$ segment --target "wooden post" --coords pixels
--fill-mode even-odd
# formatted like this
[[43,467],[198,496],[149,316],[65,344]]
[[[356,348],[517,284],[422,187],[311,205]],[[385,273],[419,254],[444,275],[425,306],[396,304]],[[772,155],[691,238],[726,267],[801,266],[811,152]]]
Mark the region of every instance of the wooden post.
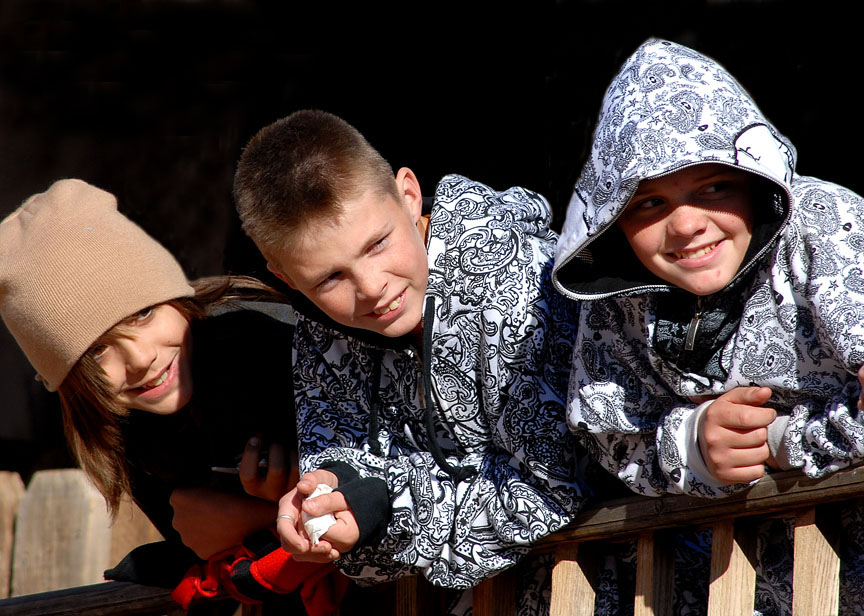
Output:
[[5,471],[0,471],[0,599],[4,598],[9,596],[13,544],[14,540],[14,523],[19,504],[25,493],[25,487],[18,473]]
[[741,526],[737,532],[733,518],[713,524],[711,567],[709,589],[708,616],[736,616],[753,613],[755,594],[755,570],[752,560],[754,553],[754,542],[749,527]]
[[110,543],[109,518],[103,498],[80,469],[63,469],[37,472],[33,477],[26,494],[20,503],[16,526],[13,562],[12,595],[16,596],[96,583],[103,581],[103,572],[108,566]]
[[793,616],[808,616],[812,614],[837,614],[839,610],[839,576],[840,558],[817,526],[815,520],[815,509],[811,508],[797,514],[795,518],[793,578]]
[[592,558],[586,558],[586,552],[584,544],[565,544],[557,547],[552,577],[550,616],[593,616],[596,599],[593,580],[596,569],[596,564]]
[[410,576],[401,578],[396,581],[396,608],[394,613],[400,616],[437,616],[443,612],[441,589],[433,585],[421,576]]
[[512,568],[505,570],[491,578],[487,579],[473,588],[472,607],[472,615],[477,616],[502,616],[516,613],[515,589],[516,581]]
[[674,545],[671,541],[663,540],[672,535],[657,530],[656,532],[640,533],[637,544],[637,563],[634,616],[671,616],[673,607],[674,575]]

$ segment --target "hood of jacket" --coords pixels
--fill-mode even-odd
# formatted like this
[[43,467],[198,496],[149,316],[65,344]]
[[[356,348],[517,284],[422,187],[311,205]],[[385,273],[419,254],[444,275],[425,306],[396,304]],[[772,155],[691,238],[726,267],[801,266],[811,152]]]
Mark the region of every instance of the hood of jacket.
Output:
[[651,39],[643,44],[624,64],[605,94],[590,152],[572,196],[557,249],[553,280],[559,291],[574,299],[586,300],[670,290],[675,287],[649,272],[639,261],[615,224],[642,180],[656,178],[696,164],[718,163],[740,168],[769,180],[759,183],[759,192],[754,195],[754,225],[750,246],[733,285],[766,252],[788,220],[792,200],[791,185],[796,159],[795,147],[768,122],[744,88],[717,62],[691,49],[671,42]]

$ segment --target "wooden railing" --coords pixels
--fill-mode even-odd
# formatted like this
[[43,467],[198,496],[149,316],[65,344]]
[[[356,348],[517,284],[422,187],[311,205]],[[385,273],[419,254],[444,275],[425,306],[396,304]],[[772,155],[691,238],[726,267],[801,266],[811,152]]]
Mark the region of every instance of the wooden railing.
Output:
[[[767,517],[794,517],[794,554],[793,615],[798,616],[837,614],[839,591],[839,556],[816,522],[818,510],[832,503],[855,500],[864,495],[864,466],[838,472],[820,481],[809,480],[796,472],[771,474],[744,493],[718,500],[671,496],[655,499],[635,496],[608,503],[586,511],[562,531],[539,542],[534,551],[555,553],[551,616],[587,616],[593,614],[595,593],[592,581],[596,565],[595,558],[604,542],[633,538],[637,541],[635,616],[664,616],[671,613],[674,593],[672,559],[666,538],[674,529],[711,527],[713,531],[711,571],[707,612],[709,616],[752,615],[755,589],[752,525]],[[63,614],[171,614],[184,614],[163,590],[113,582],[0,600],[0,616],[24,614],[35,616]],[[430,616],[440,613],[437,589],[417,578],[408,578],[397,583],[392,613],[402,616]],[[513,575],[507,571],[475,587],[473,612],[477,616],[496,616],[514,613]],[[246,608],[245,614],[253,614],[255,608]]]

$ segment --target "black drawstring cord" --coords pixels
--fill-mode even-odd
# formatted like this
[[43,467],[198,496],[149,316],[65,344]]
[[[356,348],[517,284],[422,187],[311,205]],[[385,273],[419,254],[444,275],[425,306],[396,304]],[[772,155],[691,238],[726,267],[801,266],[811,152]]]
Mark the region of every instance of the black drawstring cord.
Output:
[[433,414],[435,407],[432,396],[431,368],[432,364],[432,337],[434,313],[434,297],[430,296],[426,300],[423,321],[423,370],[424,382],[425,419],[427,434],[430,444],[431,453],[436,463],[458,483],[463,480],[476,474],[476,468],[470,465],[453,467],[447,461],[437,440]]
[[383,360],[383,356],[379,356],[373,363],[373,370],[370,395],[371,401],[371,410],[369,422],[369,439],[370,449],[372,454],[378,456],[382,455],[379,439],[380,425],[380,417],[381,403],[380,398],[381,376],[381,364]]

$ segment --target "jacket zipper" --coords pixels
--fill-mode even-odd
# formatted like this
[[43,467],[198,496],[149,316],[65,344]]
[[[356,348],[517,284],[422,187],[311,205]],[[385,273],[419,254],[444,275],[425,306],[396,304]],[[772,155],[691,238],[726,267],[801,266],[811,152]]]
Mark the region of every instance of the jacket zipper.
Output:
[[696,311],[688,326],[684,347],[684,351],[691,351],[694,349],[696,337],[701,320],[702,313],[701,306],[701,297],[697,297],[697,306]]

